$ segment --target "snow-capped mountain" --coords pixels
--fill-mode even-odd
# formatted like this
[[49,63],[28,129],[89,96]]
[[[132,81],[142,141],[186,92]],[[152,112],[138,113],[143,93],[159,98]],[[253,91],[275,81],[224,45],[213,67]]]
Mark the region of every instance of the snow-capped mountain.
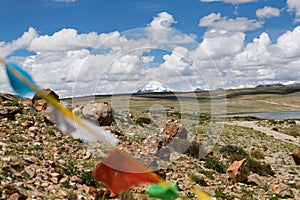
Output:
[[171,92],[171,89],[164,86],[159,82],[155,81],[152,81],[144,85],[137,89],[136,94],[153,93],[162,93]]
[[196,87],[194,90],[194,92],[199,92],[206,91],[200,87]]

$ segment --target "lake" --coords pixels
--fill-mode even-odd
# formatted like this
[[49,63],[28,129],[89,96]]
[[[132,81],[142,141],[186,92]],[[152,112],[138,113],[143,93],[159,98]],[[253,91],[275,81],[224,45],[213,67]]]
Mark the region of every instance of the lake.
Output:
[[300,111],[286,111],[282,112],[269,112],[257,113],[253,113],[235,114],[223,116],[224,117],[254,117],[268,119],[282,120],[287,119],[300,119]]

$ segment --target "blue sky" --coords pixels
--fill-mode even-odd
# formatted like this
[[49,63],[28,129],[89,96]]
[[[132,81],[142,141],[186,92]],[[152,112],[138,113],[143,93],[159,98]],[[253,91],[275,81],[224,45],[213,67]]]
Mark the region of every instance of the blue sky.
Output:
[[[199,87],[208,89],[222,87],[226,88],[249,87],[259,84],[275,83],[279,82],[286,83],[300,82],[300,73],[296,72],[291,74],[291,70],[299,71],[300,39],[299,27],[300,15],[300,1],[296,0],[178,0],[167,1],[157,0],[152,1],[140,0],[112,0],[108,1],[94,0],[1,0],[0,25],[0,56],[18,63],[31,73],[40,85],[50,87],[58,91],[62,96],[69,96],[77,85],[94,85],[92,90],[86,93],[107,93],[125,91],[130,93],[141,84],[148,81],[161,81],[169,87],[176,86],[175,90],[187,90]],[[149,34],[145,41],[135,40],[128,42],[135,34]],[[11,91],[6,85],[7,81],[4,76],[1,80],[0,90]],[[152,39],[161,40],[161,37],[154,37],[153,33],[166,36],[165,41],[149,43]],[[116,91],[116,85],[112,86],[111,81],[120,82],[123,87],[120,91]],[[177,33],[180,38],[177,45],[171,40]],[[81,78],[81,75],[93,70],[97,76],[88,75]],[[147,33],[150,28],[162,28],[161,32],[153,30]],[[145,44],[150,45],[152,54],[146,50]],[[187,48],[187,43],[199,48],[193,49]],[[162,73],[169,78],[165,80],[160,77]],[[213,76],[213,67],[218,77]],[[104,64],[97,65],[95,59]],[[44,76],[51,72],[54,76]],[[203,62],[210,59],[210,64]],[[139,52],[141,48],[145,48],[143,52]],[[202,57],[204,51],[207,58]],[[112,66],[106,69],[108,64]],[[188,64],[181,61],[186,60]],[[97,52],[97,56],[92,54]]]

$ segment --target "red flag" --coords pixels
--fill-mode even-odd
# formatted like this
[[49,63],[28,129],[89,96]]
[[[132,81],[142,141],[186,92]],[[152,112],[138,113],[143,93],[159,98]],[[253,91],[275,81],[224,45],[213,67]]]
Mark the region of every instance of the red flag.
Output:
[[164,182],[158,176],[145,167],[140,164],[135,160],[133,158],[117,149],[115,149],[97,166],[93,172],[93,175],[96,180],[104,184],[114,193],[118,193],[126,190],[138,185],[149,183],[153,184],[158,183]]

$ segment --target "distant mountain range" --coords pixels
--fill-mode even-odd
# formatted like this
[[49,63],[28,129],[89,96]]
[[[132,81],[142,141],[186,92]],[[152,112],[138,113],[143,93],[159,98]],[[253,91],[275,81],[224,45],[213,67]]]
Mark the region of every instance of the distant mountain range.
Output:
[[[139,94],[154,93],[169,93],[173,90],[165,86],[161,83],[157,81],[151,81],[148,83],[143,85],[136,90],[135,94]],[[268,84],[262,85],[264,84],[258,85],[254,88],[265,88],[272,87],[291,86],[300,86],[300,83],[286,84],[277,83],[273,84]],[[194,92],[197,92],[208,91],[199,87],[194,88]],[[224,90],[223,88],[219,88],[215,90]],[[177,92],[179,92],[178,90]]]
[[290,84],[285,85],[280,83],[277,83],[273,84],[268,84],[262,85],[258,85],[254,88],[260,88],[273,87],[288,86],[300,86],[300,83],[296,83]]

